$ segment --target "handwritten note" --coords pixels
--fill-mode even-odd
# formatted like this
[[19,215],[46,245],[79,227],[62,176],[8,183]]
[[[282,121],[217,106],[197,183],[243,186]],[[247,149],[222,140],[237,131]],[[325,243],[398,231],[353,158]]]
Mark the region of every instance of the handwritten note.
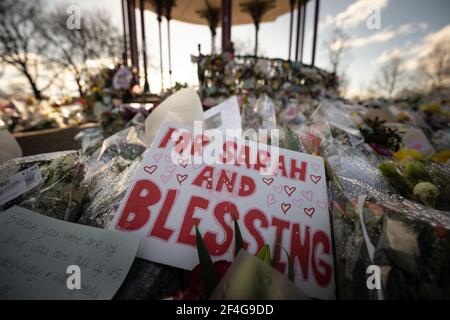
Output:
[[[15,206],[0,214],[0,299],[111,299],[122,283],[132,263],[139,245],[139,239],[130,235],[66,222],[44,216],[18,206]],[[72,275],[65,272],[70,265],[77,265],[80,269],[80,289],[69,289],[67,285],[67,278]]]

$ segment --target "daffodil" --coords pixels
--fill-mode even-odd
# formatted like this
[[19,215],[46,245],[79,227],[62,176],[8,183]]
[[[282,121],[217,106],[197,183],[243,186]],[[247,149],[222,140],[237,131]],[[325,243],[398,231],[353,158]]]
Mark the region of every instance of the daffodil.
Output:
[[420,110],[424,112],[441,113],[441,106],[439,103],[435,102],[431,103],[424,104],[420,106]]
[[401,164],[405,165],[411,160],[422,160],[422,154],[418,151],[415,149],[402,148],[393,154],[394,158],[400,162]]
[[432,160],[436,162],[445,163],[450,159],[450,150],[448,149],[445,149],[441,150],[431,157],[431,161]]

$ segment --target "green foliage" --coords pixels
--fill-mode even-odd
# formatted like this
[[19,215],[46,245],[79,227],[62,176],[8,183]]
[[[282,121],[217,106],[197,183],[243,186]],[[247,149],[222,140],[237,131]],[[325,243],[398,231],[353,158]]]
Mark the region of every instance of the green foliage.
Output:
[[216,287],[219,281],[219,279],[214,267],[213,263],[206,247],[197,226],[196,227],[196,238],[197,252],[198,254],[202,277],[205,283],[206,288],[207,292],[206,293],[208,297]]
[[447,166],[430,161],[426,161],[410,160],[404,167],[399,163],[389,160],[380,163],[378,167],[380,171],[396,192],[405,197],[419,202],[430,207],[441,210],[450,210],[450,199],[448,196],[450,193],[450,170]]
[[294,272],[294,268],[293,261],[287,250],[284,248],[283,248],[288,258],[288,278],[293,282],[295,282]]
[[270,249],[269,245],[265,244],[257,254],[256,256],[262,260],[262,261],[267,263],[270,264],[271,262],[271,258]]
[[244,248],[243,240],[242,236],[237,219],[235,217],[234,220],[235,238],[235,247],[234,254],[236,257],[240,250]]
[[368,119],[365,120],[365,125],[359,129],[364,138],[366,143],[373,143],[381,146],[391,151],[396,151],[400,149],[402,140],[400,131],[394,128],[391,128],[385,125],[385,121],[380,120],[376,117],[374,120]]
[[286,124],[285,129],[285,137],[283,145],[284,148],[290,150],[294,151],[299,152],[301,151],[301,147],[298,135],[288,126]]

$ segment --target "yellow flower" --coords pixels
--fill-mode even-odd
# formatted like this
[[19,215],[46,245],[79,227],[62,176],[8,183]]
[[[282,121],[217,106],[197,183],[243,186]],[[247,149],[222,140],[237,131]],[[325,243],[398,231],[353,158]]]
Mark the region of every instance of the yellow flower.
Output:
[[432,160],[436,162],[445,163],[450,159],[450,150],[448,149],[445,149],[441,150],[431,157],[431,161]]
[[402,121],[406,121],[410,120],[410,119],[407,113],[403,112],[400,112],[397,117],[397,119],[400,123]]
[[422,154],[418,151],[415,149],[402,148],[393,154],[394,158],[404,165],[407,164],[408,161],[413,160],[422,160]]
[[435,103],[430,103],[424,104],[420,106],[420,110],[424,112],[440,113],[441,113],[441,107],[440,103],[434,102]]
[[96,93],[100,93],[101,91],[101,89],[100,88],[95,86],[95,87],[92,88],[92,92],[95,94]]

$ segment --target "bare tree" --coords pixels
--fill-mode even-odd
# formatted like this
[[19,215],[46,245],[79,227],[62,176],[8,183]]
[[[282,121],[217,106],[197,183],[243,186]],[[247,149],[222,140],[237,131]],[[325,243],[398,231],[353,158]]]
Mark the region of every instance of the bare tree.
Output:
[[350,48],[349,38],[347,34],[340,28],[333,29],[333,31],[329,39],[325,42],[325,46],[326,46],[328,50],[328,54],[329,62],[331,66],[331,70],[334,74],[338,74],[344,58],[347,55]]
[[343,71],[339,77],[339,85],[338,92],[341,97],[343,97],[347,96],[348,92],[349,92],[350,80],[344,71]]
[[402,79],[404,73],[403,64],[403,59],[399,56],[394,56],[382,66],[374,82],[375,88],[389,98],[391,98],[393,94],[397,89]]
[[425,80],[432,90],[440,90],[445,87],[450,85],[450,41],[446,41],[435,45],[430,53],[419,61],[419,71],[421,75],[425,77]]
[[46,48],[46,43],[36,26],[43,25],[45,21],[40,1],[14,0],[1,0],[0,5],[0,63],[10,65],[17,69],[27,80],[36,99],[42,99],[42,92],[51,85],[53,78],[44,86],[38,86],[39,80],[42,80],[43,76],[40,72],[41,54]]
[[350,43],[348,35],[340,28],[333,29],[333,31],[329,39],[325,42],[328,52],[328,56],[329,62],[331,66],[331,71],[339,80],[339,95],[344,96],[346,95],[348,90],[349,80],[345,73],[345,69],[343,66],[343,62],[345,58],[347,58],[350,48]]
[[122,44],[120,32],[111,22],[110,15],[106,12],[98,10],[82,12],[80,28],[68,28],[67,23],[68,15],[66,11],[66,6],[60,6],[48,14],[47,23],[41,26],[40,30],[51,46],[44,54],[47,60],[55,63],[71,73],[76,83],[80,97],[85,96],[87,79],[90,75],[90,71],[86,63],[88,60],[94,61],[104,59],[109,59],[113,60],[120,57]]

